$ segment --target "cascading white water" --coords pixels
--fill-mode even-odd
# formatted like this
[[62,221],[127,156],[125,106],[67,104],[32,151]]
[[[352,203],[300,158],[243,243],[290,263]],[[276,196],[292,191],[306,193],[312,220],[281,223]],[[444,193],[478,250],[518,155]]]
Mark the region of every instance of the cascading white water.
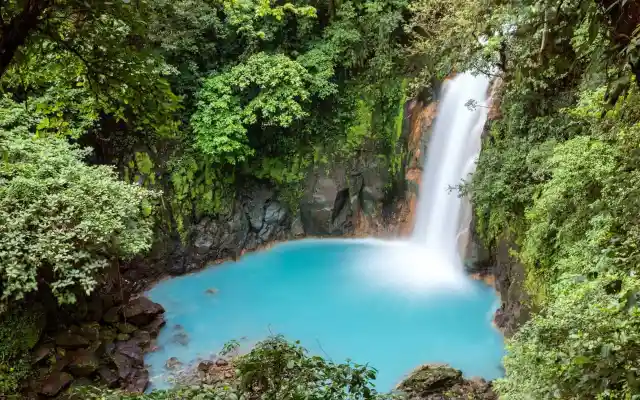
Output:
[[[460,242],[469,226],[471,214],[468,202],[461,198],[456,187],[474,171],[477,157],[480,151],[481,135],[486,120],[489,79],[481,75],[475,76],[469,73],[463,73],[446,82],[443,88],[434,127],[428,145],[425,168],[423,174],[413,235],[413,240],[424,246],[429,252],[438,253],[440,258],[452,265],[461,265]],[[478,106],[470,107],[466,105],[470,99]]]
[[[412,239],[408,241],[388,241],[374,251],[368,250],[362,257],[363,276],[367,276],[373,283],[409,292],[430,295],[439,291],[466,290],[470,287],[462,266],[462,259],[471,220],[471,208],[468,200],[460,197],[456,187],[474,171],[481,144],[481,135],[486,119],[489,81],[487,77],[463,73],[446,82],[443,86],[434,127],[429,141],[418,201],[418,207]],[[467,107],[470,99],[477,107]]]

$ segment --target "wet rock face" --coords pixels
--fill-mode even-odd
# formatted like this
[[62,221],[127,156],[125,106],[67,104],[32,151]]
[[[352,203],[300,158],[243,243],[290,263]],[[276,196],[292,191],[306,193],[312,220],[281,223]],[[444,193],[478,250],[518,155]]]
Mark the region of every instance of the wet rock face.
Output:
[[300,203],[300,220],[305,234],[315,236],[343,236],[357,233],[358,219],[379,217],[381,213],[381,204],[384,197],[384,188],[389,178],[386,166],[375,161],[368,161],[364,160],[353,165],[334,166],[330,169],[322,169],[317,171],[308,178],[304,195]]
[[496,289],[500,295],[501,301],[501,306],[496,312],[494,318],[495,325],[508,337],[512,336],[530,317],[529,298],[524,287],[524,282],[526,278],[525,270],[523,265],[511,255],[510,249],[515,249],[516,245],[512,242],[506,239],[498,242],[492,252],[495,260],[492,266],[492,274],[495,278]]
[[502,238],[490,246],[484,246],[475,230],[475,222],[471,223],[471,234],[466,248],[465,265],[468,273],[475,278],[484,280],[495,288],[500,298],[500,308],[495,311],[494,324],[507,337],[511,336],[530,318],[529,298],[524,287],[526,276],[524,267],[512,254],[512,250],[517,250],[517,245],[508,238]]
[[491,384],[479,378],[465,379],[460,371],[444,365],[433,365],[423,365],[415,370],[403,381],[398,385],[397,389],[405,394],[411,400],[497,400],[498,398],[491,388]]
[[205,217],[193,225],[185,245],[178,238],[174,238],[170,247],[163,243],[162,248],[156,249],[154,259],[149,261],[155,271],[145,273],[144,269],[148,267],[132,265],[128,275],[130,281],[135,281],[141,274],[145,280],[149,274],[160,276],[168,272],[177,275],[189,272],[203,267],[209,262],[222,259],[238,257],[244,250],[253,250],[268,243],[287,238],[292,219],[287,209],[277,198],[277,193],[271,185],[254,181],[239,191],[234,209],[224,215],[220,215],[215,218]]

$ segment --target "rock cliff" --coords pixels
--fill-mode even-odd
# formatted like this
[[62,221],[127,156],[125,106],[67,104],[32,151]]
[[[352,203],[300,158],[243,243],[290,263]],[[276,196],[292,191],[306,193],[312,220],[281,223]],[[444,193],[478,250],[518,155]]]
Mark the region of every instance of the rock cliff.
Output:
[[390,237],[410,234],[413,226],[412,216],[416,203],[422,168],[422,160],[436,108],[435,103],[425,104],[418,100],[411,100],[405,104],[403,128],[396,152],[400,155],[400,168],[392,174],[389,160],[373,151],[373,145],[352,159],[338,160],[314,166],[307,172],[301,198],[292,208],[284,199],[278,187],[266,181],[250,180],[238,185],[234,203],[229,212],[193,221],[185,238],[170,232],[162,232],[151,254],[143,259],[135,260],[123,267],[123,278],[126,290],[137,293],[150,283],[167,275],[177,275],[191,272],[209,264],[237,258],[246,252],[265,247],[277,241],[308,237],[339,236],[375,236]]

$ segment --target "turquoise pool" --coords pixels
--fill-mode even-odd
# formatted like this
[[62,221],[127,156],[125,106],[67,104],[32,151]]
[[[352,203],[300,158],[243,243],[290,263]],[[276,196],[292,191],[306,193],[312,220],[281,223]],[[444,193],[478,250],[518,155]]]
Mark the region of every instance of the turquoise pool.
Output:
[[[311,352],[339,361],[349,358],[358,363],[367,363],[379,370],[376,386],[379,391],[388,391],[406,374],[420,364],[434,362],[448,363],[468,375],[494,379],[501,375],[501,359],[503,355],[503,338],[491,325],[491,316],[497,305],[497,297],[491,288],[462,276],[438,273],[441,265],[413,247],[372,240],[304,240],[285,243],[197,273],[160,282],[147,294],[165,307],[167,324],[158,338],[159,350],[146,356],[155,388],[167,387],[168,383],[161,378],[166,360],[173,356],[186,363],[215,354],[229,340],[235,339],[247,347],[272,333],[283,334],[289,339],[298,340]],[[179,324],[188,335],[188,341],[175,342],[173,328]]]

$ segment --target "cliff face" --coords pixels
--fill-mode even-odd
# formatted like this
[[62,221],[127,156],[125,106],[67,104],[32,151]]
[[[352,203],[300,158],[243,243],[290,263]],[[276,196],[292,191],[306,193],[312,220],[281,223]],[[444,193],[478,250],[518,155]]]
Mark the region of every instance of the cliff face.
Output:
[[400,166],[392,174],[391,162],[375,152],[373,143],[353,159],[335,160],[316,165],[307,172],[301,198],[295,207],[288,206],[277,186],[265,181],[253,180],[243,182],[237,189],[233,207],[228,213],[193,221],[185,238],[170,232],[161,233],[151,254],[143,259],[135,260],[124,267],[123,279],[126,287],[133,292],[141,290],[150,282],[168,275],[177,275],[191,272],[208,264],[236,258],[246,252],[255,250],[279,241],[305,237],[346,236],[364,236],[393,237],[411,234],[413,226],[413,218],[422,169],[422,159],[436,108],[435,103],[425,104],[418,100],[411,100],[405,103],[402,132],[395,152],[401,156]]

